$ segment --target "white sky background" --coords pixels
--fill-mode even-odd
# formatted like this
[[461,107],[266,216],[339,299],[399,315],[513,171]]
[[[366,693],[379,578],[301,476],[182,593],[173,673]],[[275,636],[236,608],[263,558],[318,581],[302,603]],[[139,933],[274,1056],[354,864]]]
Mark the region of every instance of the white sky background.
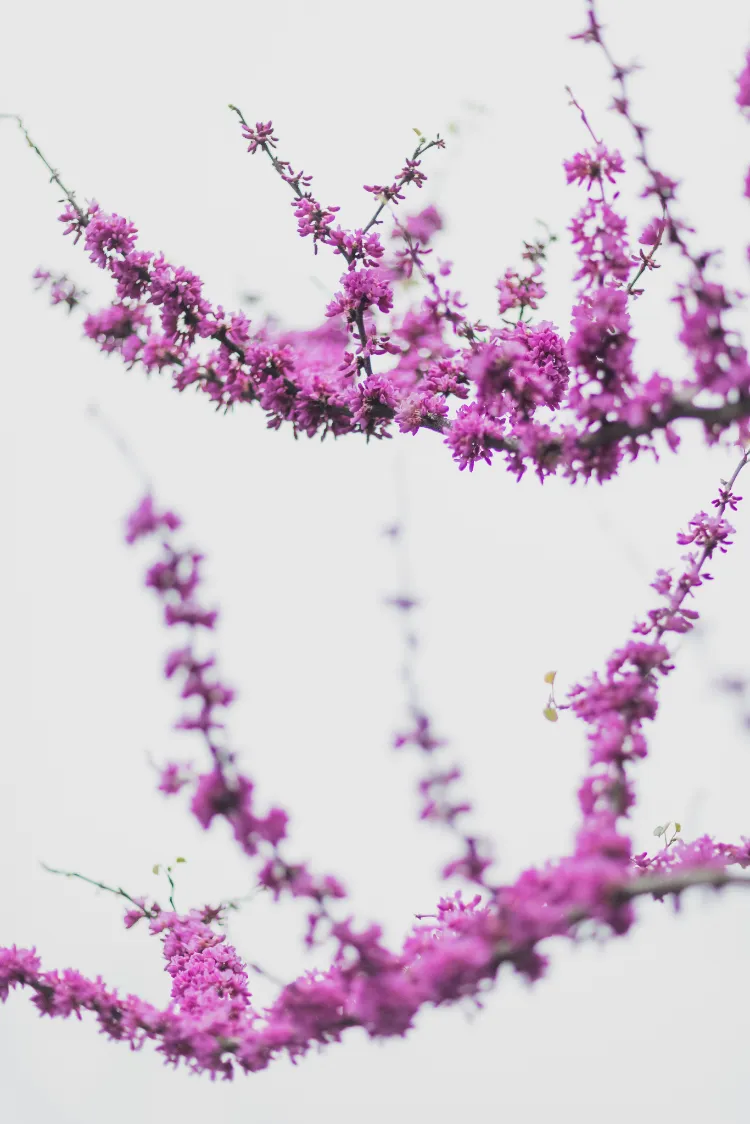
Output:
[[[40,860],[164,898],[150,867],[182,853],[177,904],[183,908],[247,891],[250,873],[222,826],[203,834],[180,801],[160,798],[147,759],[190,756],[191,738],[172,732],[177,693],[159,674],[170,637],[141,578],[150,553],[124,547],[121,520],[139,496],[138,482],[86,409],[93,402],[116,423],[153,479],[156,495],[185,517],[189,538],[207,553],[208,594],[223,610],[215,642],[226,679],[241,690],[229,727],[265,803],[280,800],[292,813],[290,853],[344,878],[361,922],[380,921],[394,945],[444,891],[436,871],[456,850],[451,836],[416,823],[414,782],[425,763],[388,748],[403,718],[399,621],[381,602],[397,589],[398,561],[381,528],[399,516],[399,490],[408,496],[409,561],[422,599],[420,682],[431,713],[466,769],[478,827],[496,838],[502,878],[569,848],[585,754],[583,730],[570,719],[543,721],[545,670],[559,668],[559,692],[600,665],[657,596],[647,587],[657,567],[679,564],[674,535],[732,471],[734,454],[704,451],[688,426],[682,456],[628,467],[607,487],[513,481],[501,463],[460,474],[436,434],[366,445],[355,437],[323,444],[268,431],[257,408],[220,418],[206,401],[102,357],[67,316],[31,291],[34,267],[63,268],[104,300],[108,283],[58,229],[56,192],[11,122],[0,122],[3,382],[0,440],[3,618],[0,944],[36,945],[47,968],[72,966],[159,1004],[169,999],[158,940],[123,929],[117,900],[41,871]],[[0,56],[0,110],[19,113],[69,186],[136,221],[143,245],[199,272],[211,299],[233,308],[248,289],[289,325],[319,321],[341,264],[297,237],[287,190],[262,157],[248,157],[228,101],[277,126],[281,156],[311,174],[321,202],[341,204],[344,225],[360,225],[373,207],[361,184],[389,181],[414,143],[413,126],[429,135],[460,124],[446,151],[424,158],[430,184],[407,197],[409,211],[435,201],[449,220],[441,245],[475,318],[494,315],[494,283],[544,219],[561,235],[584,194],[566,186],[561,162],[588,141],[563,89],[569,82],[603,137],[629,157],[634,149],[623,123],[605,111],[612,95],[601,54],[566,39],[585,23],[580,0],[536,4],[281,4],[54,4],[47,1],[6,12]],[[9,1124],[112,1124],[174,1117],[279,1124],[425,1118],[438,1124],[473,1110],[512,1121],[681,1119],[683,1124],[746,1121],[749,897],[694,890],[677,918],[669,907],[643,903],[633,934],[603,946],[550,943],[550,975],[531,990],[505,972],[475,1019],[459,1008],[424,1011],[408,1038],[375,1045],[357,1030],[323,1053],[224,1085],[166,1069],[148,1046],[138,1056],[98,1035],[93,1019],[41,1022],[23,992],[0,1010],[0,1089]],[[702,247],[726,247],[725,279],[747,288],[748,204],[740,199],[750,134],[732,104],[750,23],[740,0],[702,4],[602,3],[615,57],[645,63],[632,91],[658,166],[684,180],[681,211],[699,227]],[[736,515],[737,546],[710,567],[717,580],[699,594],[704,627],[684,643],[637,779],[641,801],[632,825],[637,850],[652,849],[654,825],[681,819],[686,839],[708,831],[727,841],[749,832],[750,745],[737,707],[712,686],[722,672],[745,673],[750,507]],[[286,978],[313,964],[299,952],[304,909],[252,904],[231,925],[238,951]],[[680,266],[665,256],[636,309],[641,370],[680,373],[686,361],[672,338],[676,315],[668,303]],[[552,251],[546,316],[567,332],[574,260],[564,238]],[[622,195],[641,229],[640,178],[633,162]]]

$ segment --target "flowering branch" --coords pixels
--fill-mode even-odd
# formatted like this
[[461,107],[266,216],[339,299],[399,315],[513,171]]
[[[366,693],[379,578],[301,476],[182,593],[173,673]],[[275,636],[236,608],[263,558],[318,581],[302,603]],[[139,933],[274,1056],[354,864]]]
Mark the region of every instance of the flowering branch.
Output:
[[596,0],[587,0],[588,23],[585,30],[570,37],[588,43],[594,43],[599,47],[611,69],[612,78],[619,89],[619,96],[615,97],[612,108],[624,117],[635,136],[639,148],[638,160],[648,174],[651,183],[643,192],[644,199],[653,196],[658,199],[663,212],[670,241],[678,246],[682,255],[691,262],[698,273],[702,273],[711,255],[692,255],[682,235],[682,231],[694,233],[693,229],[672,216],[670,205],[675,199],[678,182],[665,175],[654,166],[647,151],[646,138],[649,129],[633,117],[627,78],[638,68],[636,64],[625,66],[616,62],[603,36],[604,26],[599,22],[596,10]]
[[[105,215],[94,202],[84,211],[69,204],[62,217],[68,233],[84,238],[92,261],[109,272],[117,284],[118,301],[86,319],[85,332],[107,353],[118,352],[129,366],[139,361],[147,370],[173,369],[176,390],[196,385],[220,408],[258,400],[274,429],[286,421],[309,436],[357,432],[376,437],[389,436],[389,425],[413,434],[425,428],[440,432],[460,467],[472,469],[478,460],[491,461],[494,452],[505,452],[510,471],[520,477],[531,464],[540,477],[560,471],[572,480],[593,475],[603,481],[614,475],[627,452],[632,460],[652,444],[644,440],[663,429],[671,449],[679,444],[671,423],[689,418],[703,421],[710,442],[735,422],[740,439],[750,435],[750,365],[740,340],[723,328],[721,317],[734,300],[722,287],[697,278],[678,297],[685,325],[680,337],[694,361],[696,378],[680,385],[660,374],[640,383],[631,365],[633,342],[625,304],[637,278],[626,284],[634,258],[625,254],[623,221],[604,202],[591,200],[572,227],[579,248],[585,285],[568,342],[550,335],[540,352],[531,326],[509,339],[507,328],[493,330],[483,344],[475,334],[487,326],[468,324],[456,294],[436,292],[422,312],[434,338],[443,321],[468,340],[468,350],[450,348],[441,340],[434,367],[423,386],[421,365],[405,364],[393,336],[409,339],[411,311],[388,334],[369,329],[374,309],[389,313],[393,297],[381,261],[384,250],[376,234],[332,229],[334,210],[323,210],[302,190],[305,180],[280,163],[299,203],[307,201],[299,232],[330,243],[349,264],[342,290],[326,309],[329,325],[307,333],[283,333],[274,340],[267,326],[252,334],[248,318],[213,307],[203,295],[199,277],[135,246],[137,230],[122,217]],[[579,154],[565,165],[569,179],[595,185],[622,172],[622,159],[598,144],[596,154]],[[573,419],[555,427],[532,416],[538,408],[565,410]],[[275,143],[270,125],[249,129],[252,150]],[[338,318],[359,337],[356,354],[343,350]],[[392,371],[375,375],[370,361],[376,355],[400,357]],[[466,390],[474,396],[450,418],[447,398]],[[524,281],[519,326],[524,306],[535,306],[534,275]],[[194,346],[199,339],[213,339],[219,348],[207,357]],[[417,172],[409,167],[387,192],[395,198],[409,174]],[[664,224],[642,238],[658,246]],[[697,401],[704,391],[724,398],[720,404]],[[653,252],[641,256],[641,271],[653,266]],[[603,222],[590,233],[590,220],[601,208]],[[421,267],[419,252],[407,242],[407,255]],[[569,368],[577,370],[577,381],[566,390]],[[161,331],[154,331],[152,309],[158,310]],[[588,285],[612,277],[592,293]],[[506,277],[507,301],[515,280]],[[557,355],[550,369],[549,345]],[[447,384],[444,359],[450,360]]]
[[[274,429],[286,423],[309,436],[439,432],[462,470],[504,451],[511,473],[608,479],[653,442],[641,441],[662,429],[671,450],[679,444],[671,423],[682,418],[699,419],[711,444],[734,423],[742,442],[750,439],[750,364],[742,339],[724,323],[741,298],[705,276],[713,254],[692,254],[670,209],[678,184],[655,169],[645,147],[645,128],[632,117],[626,80],[632,70],[614,63],[590,0],[587,29],[576,38],[601,46],[620,91],[614,107],[630,122],[649,181],[643,196],[658,198],[663,214],[642,232],[640,258],[630,251],[626,221],[608,190],[625,171],[623,157],[596,136],[583,109],[570,94],[594,145],[563,163],[568,183],[585,188],[585,201],[569,226],[578,261],[571,329],[566,339],[548,321],[528,321],[545,295],[540,266],[547,244],[524,245],[531,273],[508,270],[497,284],[499,326],[470,323],[459,295],[442,286],[451,266],[427,267],[430,240],[443,224],[434,207],[395,223],[396,252],[389,259],[375,229],[386,205],[401,201],[407,184],[424,185],[419,157],[443,141],[422,139],[392,184],[365,187],[379,202],[367,225],[351,232],[334,225],[338,207],[323,208],[308,189],[312,179],[277,157],[272,122],[249,125],[235,106],[251,154],[262,148],[292,192],[299,235],[330,246],[348,265],[321,326],[309,332],[280,332],[210,303],[196,274],[138,246],[136,226],[92,202],[81,208],[16,117],[25,138],[66,198],[61,222],[115,284],[116,300],[85,319],[84,331],[106,353],[118,353],[127,365],[171,371],[177,391],[195,384],[219,409],[257,401]],[[731,546],[733,529],[725,517],[742,499],[732,489],[750,457],[749,448],[712,503],[713,513],[698,512],[676,541],[689,549],[678,577],[660,569],[652,586],[661,599],[598,673],[572,688],[564,705],[550,691],[547,718],[570,709],[587,727],[589,766],[577,793],[581,815],[572,853],[524,871],[510,884],[489,885],[476,837],[462,834],[466,854],[443,869],[443,877],[461,876],[484,891],[465,902],[460,890],[422,915],[396,951],[384,945],[381,926],[332,917],[327,902],[347,897],[341,882],[281,855],[289,818],[280,806],[258,815],[252,780],[240,771],[236,752],[225,742],[220,717],[235,695],[215,674],[215,657],[201,654],[197,637],[215,628],[218,613],[200,600],[202,555],[177,543],[180,520],[146,495],[127,521],[126,541],[159,538],[162,552],[145,576],[160,601],[167,627],[185,630],[185,641],[168,653],[164,671],[189,706],[176,727],[200,736],[211,767],[199,774],[190,763],[170,762],[161,771],[159,788],[168,795],[189,788],[192,812],[204,828],[224,818],[246,856],[263,858],[258,887],[312,901],[304,943],[311,949],[321,926],[336,946],[329,966],[280,985],[276,1000],[262,1012],[252,1005],[246,965],[217,926],[234,903],[177,913],[170,867],[170,911],[77,873],[58,871],[128,900],[125,927],[143,923],[159,940],[172,983],[170,1003],[163,1011],[132,995],[125,998],[74,971],[44,972],[34,949],[0,948],[0,1000],[14,987],[29,987],[40,1013],[64,1017],[93,1011],[105,1034],[138,1048],[151,1039],[169,1063],[224,1077],[260,1070],[284,1053],[294,1061],[313,1045],[340,1041],[343,1031],[357,1025],[374,1038],[407,1034],[421,1008],[472,999],[506,962],[531,982],[543,976],[548,960],[539,948],[549,937],[575,938],[584,919],[616,937],[630,931],[637,896],[678,897],[690,886],[750,883],[727,868],[750,866],[750,837],[729,845],[705,836],[687,843],[675,832],[656,855],[636,854],[623,826],[636,801],[630,768],[648,754],[644,725],[658,714],[658,684],[675,669],[667,635],[688,633],[699,615],[687,602],[710,576],[705,563]],[[678,383],[656,372],[647,381],[636,373],[629,301],[644,270],[652,269],[665,229],[693,270],[674,298],[681,314],[681,340],[694,374]],[[417,695],[413,669],[412,597],[405,587],[393,601],[405,619],[407,704],[414,727],[395,741],[431,754],[441,746]],[[422,816],[451,826],[470,806],[450,803],[444,793],[461,773],[452,768],[421,780]],[[394,312],[392,283],[409,280],[416,269],[429,286],[428,296],[402,314]],[[36,281],[50,288],[52,302],[75,309],[84,294],[63,275],[37,270]],[[744,113],[750,110],[750,54],[735,99]]]
[[[457,821],[472,810],[472,804],[466,800],[455,801],[449,790],[463,777],[462,768],[455,766],[430,771],[419,779],[418,788],[421,800],[420,819],[447,826],[458,838],[465,852],[461,857],[446,864],[441,873],[444,880],[459,875],[487,892],[492,892],[485,879],[485,872],[492,864],[491,850],[485,842],[459,827]],[[420,700],[415,673],[415,656],[418,643],[417,635],[411,622],[418,603],[411,595],[404,526],[389,527],[388,533],[402,559],[402,588],[400,593],[388,599],[388,603],[400,614],[403,627],[403,652],[402,677],[405,688],[407,708],[411,724],[409,730],[398,733],[393,742],[394,748],[412,747],[432,758],[447,743],[434,735],[430,717]]]
[[247,856],[252,857],[270,846],[270,853],[259,875],[259,885],[272,892],[276,901],[285,890],[295,897],[311,898],[317,906],[308,916],[307,944],[312,945],[316,928],[324,918],[331,920],[325,904],[328,899],[347,896],[342,884],[332,876],[314,877],[303,864],[290,863],[281,856],[280,845],[287,835],[288,814],[280,807],[273,807],[264,815],[259,815],[253,804],[254,782],[238,769],[236,753],[220,742],[219,734],[224,725],[217,715],[232,704],[235,692],[213,676],[215,657],[201,658],[195,648],[196,638],[204,630],[213,631],[218,615],[216,610],[206,608],[199,599],[201,555],[193,550],[178,548],[172,537],[182,524],[174,513],[157,509],[150,494],[145,497],[127,520],[125,540],[130,544],[159,533],[165,536],[162,542],[163,557],[148,569],[145,584],[156,592],[163,604],[165,625],[187,629],[188,643],[170,651],[165,662],[165,676],[182,678],[181,697],[186,700],[195,699],[199,705],[197,712],[183,714],[176,723],[177,729],[199,733],[213,765],[209,772],[196,774],[191,764],[169,762],[161,771],[159,790],[172,796],[188,785],[193,791],[191,810],[205,831],[216,817],[224,818],[232,829],[236,841]]

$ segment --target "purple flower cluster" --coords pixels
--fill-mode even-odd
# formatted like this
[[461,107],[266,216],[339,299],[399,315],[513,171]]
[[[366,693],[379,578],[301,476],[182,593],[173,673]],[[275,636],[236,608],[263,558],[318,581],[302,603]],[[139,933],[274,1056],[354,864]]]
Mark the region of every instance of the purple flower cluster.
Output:
[[202,555],[190,549],[179,548],[172,537],[182,523],[172,512],[158,510],[148,494],[126,521],[126,541],[131,544],[143,538],[161,534],[162,556],[147,569],[145,583],[162,601],[165,625],[185,629],[188,641],[169,651],[164,664],[165,678],[182,682],[180,697],[193,705],[174,724],[178,729],[199,734],[206,748],[212,768],[200,774],[189,762],[168,762],[161,771],[159,789],[170,796],[187,787],[192,791],[191,812],[206,831],[217,816],[226,820],[243,852],[251,858],[263,852],[265,862],[259,876],[260,883],[273,891],[277,898],[284,890],[296,897],[310,897],[316,903],[315,924],[324,916],[326,899],[346,896],[341,883],[332,876],[313,876],[304,865],[290,864],[281,858],[280,845],[287,835],[288,814],[278,806],[261,815],[254,804],[254,782],[238,770],[236,754],[220,740],[225,725],[219,716],[232,704],[236,693],[216,676],[216,657],[200,655],[196,647],[199,634],[215,629],[218,613],[200,601]]
[[[701,510],[677,536],[677,544],[694,548],[682,557],[683,569],[678,578],[662,568],[652,585],[664,603],[647,614],[647,619],[634,625],[632,638],[608,660],[604,677],[594,674],[586,685],[575,686],[570,693],[570,707],[589,727],[590,770],[578,791],[583,820],[577,838],[577,850],[599,855],[626,874],[631,865],[631,841],[619,832],[618,821],[629,813],[636,800],[627,772],[630,765],[647,755],[647,743],[642,724],[655,718],[658,708],[657,697],[659,680],[675,669],[666,641],[670,633],[683,634],[692,629],[699,614],[685,604],[711,575],[703,569],[716,550],[724,553],[730,544],[733,529],[723,516],[727,508],[734,510],[741,498],[732,492],[732,485],[747,459],[746,455],[728,485],[723,482],[711,516]],[[714,870],[738,861],[725,850],[723,864],[714,854],[709,865]],[[623,900],[620,924],[632,920]],[[641,856],[636,859],[638,870],[646,869]],[[696,860],[690,869],[698,869],[703,864]],[[690,852],[694,856],[704,854],[701,850]]]
[[[343,257],[347,267],[317,329],[292,333],[210,304],[197,275],[137,246],[137,228],[122,216],[106,214],[95,202],[82,210],[71,197],[62,217],[67,232],[82,240],[92,262],[112,275],[117,297],[110,306],[88,315],[83,330],[105,353],[117,352],[127,364],[170,373],[176,390],[195,387],[224,409],[257,401],[272,429],[287,424],[308,436],[363,434],[369,439],[430,429],[440,434],[461,470],[503,452],[509,470],[519,477],[531,466],[540,478],[560,471],[569,478],[613,476],[624,460],[652,447],[661,430],[670,449],[678,447],[674,423],[684,417],[703,419],[710,441],[732,429],[739,438],[750,434],[747,355],[739,336],[724,327],[724,316],[741,299],[705,276],[712,255],[692,255],[685,240],[686,225],[672,215],[677,183],[652,166],[643,147],[639,158],[650,178],[642,195],[656,197],[664,213],[642,232],[638,255],[629,246],[626,221],[607,192],[625,172],[623,157],[595,135],[574,98],[593,144],[564,163],[566,180],[585,189],[586,199],[568,228],[580,263],[574,279],[580,283],[567,340],[549,323],[529,324],[546,292],[541,270],[548,243],[525,244],[526,272],[508,268],[497,283],[499,327],[470,321],[460,294],[445,287],[451,263],[429,260],[443,220],[433,204],[395,224],[392,250],[387,251],[378,232],[384,209],[403,201],[406,187],[425,183],[421,157],[445,142],[421,140],[392,183],[366,186],[378,205],[370,221],[351,231],[338,225],[338,206],[323,206],[311,192],[312,179],[277,156],[278,139],[270,121],[250,125],[236,109],[250,153],[263,152],[290,191],[299,234]],[[690,259],[693,277],[676,295],[685,324],[681,338],[693,358],[695,377],[676,382],[656,371],[643,376],[633,366],[634,343],[628,303],[644,291],[634,286],[643,273],[658,267],[653,257],[665,238]],[[394,287],[417,279],[426,286],[426,293],[406,307],[395,301]],[[631,118],[628,97],[622,91],[614,106],[629,120],[642,147],[646,130]],[[583,39],[602,44],[601,29],[593,15]],[[549,356],[539,360],[538,332],[554,338]],[[745,70],[738,80],[737,105],[746,110]],[[540,405],[560,413],[559,421],[537,413]],[[512,329],[503,317],[512,310],[519,316]],[[614,79],[623,84],[628,71],[618,68]]]
[[542,267],[538,264],[529,275],[522,276],[516,271],[509,268],[497,283],[496,288],[498,292],[498,310],[501,316],[506,312],[512,309],[519,309],[519,316],[527,308],[535,311],[546,294],[545,286],[537,279],[542,273]]
[[[337,947],[329,969],[310,972],[282,987],[273,1005],[260,1012],[252,1007],[246,966],[213,925],[222,911],[208,907],[182,916],[136,898],[124,918],[126,928],[147,918],[150,932],[162,936],[167,972],[172,978],[171,1004],[162,1011],[134,996],[123,997],[74,971],[44,972],[34,950],[0,949],[0,1000],[14,987],[29,987],[40,1013],[62,1017],[92,1011],[104,1033],[137,1049],[151,1039],[168,1062],[229,1079],[235,1071],[256,1072],[284,1053],[296,1060],[313,1045],[339,1041],[345,1029],[360,1025],[372,1038],[406,1034],[420,1008],[474,997],[506,961],[529,980],[539,979],[548,962],[537,946],[551,936],[573,937],[583,919],[594,920],[615,934],[625,934],[634,921],[632,899],[644,893],[659,899],[701,882],[719,886],[733,880],[729,866],[750,866],[750,843],[718,844],[705,837],[688,844],[673,840],[659,855],[635,854],[620,826],[636,799],[627,769],[647,753],[643,723],[656,717],[658,681],[674,668],[664,638],[691,628],[697,614],[683,604],[710,577],[703,568],[714,552],[730,546],[732,529],[723,516],[741,500],[732,490],[734,479],[721,487],[712,516],[700,511],[677,540],[691,548],[679,578],[662,569],[653,584],[664,603],[634,627],[632,639],[609,659],[605,674],[571,690],[569,707],[589,727],[590,769],[578,791],[582,817],[572,855],[523,872],[511,885],[490,886],[484,879],[490,863],[473,837],[464,837],[465,853],[445,867],[442,875],[476,882],[486,894],[464,903],[459,893],[439,902],[436,915],[421,916],[398,953],[386,948],[378,925],[357,928],[352,917],[336,921],[324,903],[345,896],[333,876],[313,877],[304,866],[285,863],[278,850],[288,822],[280,808],[259,819],[251,806],[252,783],[236,769],[235,755],[216,744],[214,710],[229,705],[233,692],[208,675],[215,661],[196,656],[192,641],[196,628],[213,629],[216,616],[198,601],[200,554],[176,549],[170,537],[180,528],[179,518],[145,498],[126,522],[128,542],[162,533],[164,557],[149,569],[146,582],[163,600],[167,625],[188,627],[191,642],[169,653],[165,674],[183,676],[183,697],[199,699],[199,713],[179,725],[200,732],[211,752],[214,768],[196,779],[188,768],[172,763],[164,770],[160,788],[169,793],[193,785],[192,811],[206,828],[217,815],[227,819],[245,852],[253,856],[263,844],[273,850],[257,881],[277,899],[283,891],[315,900],[317,908],[309,915],[305,942],[311,947],[322,922]],[[461,773],[452,767],[428,775],[420,784],[423,817],[451,825],[470,806],[450,803],[447,792]],[[412,745],[431,756],[441,746],[425,714],[416,710],[414,728],[396,738],[396,746]],[[402,612],[413,609],[413,599],[406,599]]]
[[38,290],[48,287],[51,305],[65,304],[71,313],[74,308],[82,304],[87,293],[83,290],[78,288],[75,283],[64,274],[54,273],[41,269],[37,269],[32,276]]

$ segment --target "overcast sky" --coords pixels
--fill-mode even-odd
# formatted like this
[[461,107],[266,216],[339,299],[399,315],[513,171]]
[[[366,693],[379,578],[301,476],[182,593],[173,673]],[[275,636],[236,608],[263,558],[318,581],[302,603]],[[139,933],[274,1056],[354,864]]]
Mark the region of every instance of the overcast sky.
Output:
[[[185,516],[189,538],[207,554],[208,594],[223,610],[216,639],[224,675],[241,693],[229,727],[264,800],[290,808],[292,852],[345,879],[361,922],[379,921],[394,945],[446,889],[436,872],[455,849],[451,837],[416,823],[414,782],[422,764],[388,748],[404,713],[398,624],[382,601],[398,589],[398,560],[382,529],[402,517],[420,610],[420,688],[436,724],[465,768],[478,829],[494,837],[502,879],[569,848],[586,745],[574,721],[544,722],[544,672],[559,669],[559,693],[598,666],[654,601],[654,570],[680,562],[674,534],[711,500],[736,459],[727,451],[706,451],[688,425],[681,456],[628,467],[607,487],[513,481],[500,463],[460,474],[437,435],[426,433],[369,446],[355,438],[322,444],[266,430],[258,409],[219,418],[205,401],[101,356],[60,309],[49,310],[29,279],[36,266],[66,270],[104,300],[108,286],[55,223],[57,194],[11,122],[1,122],[3,393],[0,423],[3,766],[0,783],[0,944],[36,945],[46,967],[72,967],[160,1004],[169,999],[158,941],[123,929],[117,900],[41,871],[40,861],[163,898],[152,864],[186,855],[177,886],[180,908],[246,892],[251,874],[221,826],[202,834],[180,801],[160,798],[148,760],[190,755],[190,739],[170,731],[178,703],[159,671],[169,643],[141,578],[149,553],[124,547],[121,520],[139,497],[139,481],[86,411],[93,405],[117,424],[165,502]],[[413,128],[448,135],[449,147],[424,158],[430,181],[407,208],[437,203],[448,219],[441,247],[476,318],[493,316],[494,284],[543,220],[561,235],[584,196],[566,185],[561,163],[588,139],[563,90],[570,83],[597,131],[631,158],[631,136],[607,108],[612,95],[601,55],[566,38],[585,23],[581,0],[529,4],[303,3],[191,5],[135,0],[124,8],[81,0],[73,7],[43,1],[6,12],[0,55],[0,110],[19,114],[69,186],[137,223],[143,244],[200,273],[212,300],[234,309],[246,291],[291,327],[319,322],[341,264],[298,238],[285,189],[265,161],[247,156],[229,101],[253,121],[274,119],[282,156],[315,176],[314,189],[354,227],[372,208],[361,184],[389,181],[414,143]],[[97,1035],[93,1019],[42,1022],[22,992],[0,1011],[0,1088],[10,1124],[116,1124],[173,1118],[268,1124],[428,1119],[438,1124],[475,1111],[514,1121],[746,1121],[749,898],[692,890],[676,918],[671,907],[645,902],[631,936],[604,945],[549,943],[550,975],[533,989],[504,972],[476,1019],[462,1009],[424,1011],[408,1038],[375,1045],[357,1030],[320,1054],[224,1085],[167,1070],[149,1046],[137,1056]],[[717,0],[710,6],[634,1],[600,5],[616,58],[645,64],[633,87],[638,114],[653,126],[652,152],[659,167],[683,180],[681,212],[699,228],[703,248],[725,247],[725,283],[747,288],[748,203],[740,198],[750,134],[732,104],[750,26],[745,3]],[[749,833],[750,747],[740,709],[713,686],[723,673],[746,674],[750,507],[736,514],[737,546],[711,566],[717,580],[699,593],[704,625],[682,645],[637,782],[640,800],[632,825],[636,850],[653,849],[653,826],[677,818],[687,839],[707,831],[728,842]],[[304,910],[253,903],[231,925],[239,952],[287,979],[313,963],[299,952]],[[667,257],[636,309],[640,370],[680,374],[686,360],[673,340],[678,262]],[[553,251],[545,316],[568,331],[574,260],[564,238]],[[637,225],[647,217],[633,160],[622,194]]]

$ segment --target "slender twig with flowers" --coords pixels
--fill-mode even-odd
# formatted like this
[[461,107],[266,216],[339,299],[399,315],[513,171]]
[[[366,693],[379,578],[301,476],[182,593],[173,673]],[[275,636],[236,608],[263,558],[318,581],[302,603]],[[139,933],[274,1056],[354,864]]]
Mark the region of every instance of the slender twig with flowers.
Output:
[[[228,314],[205,297],[201,280],[188,270],[136,246],[137,228],[121,216],[107,214],[93,201],[84,209],[69,201],[61,219],[77,241],[83,237],[91,260],[113,277],[117,300],[85,321],[84,330],[106,353],[118,352],[127,364],[171,372],[177,391],[195,385],[220,409],[257,401],[273,429],[289,423],[297,434],[390,436],[394,429],[414,434],[424,429],[439,432],[461,469],[504,453],[510,471],[519,477],[531,467],[540,477],[559,472],[571,480],[593,476],[604,481],[645,450],[657,450],[656,438],[663,429],[667,447],[675,451],[680,439],[674,423],[687,418],[702,421],[709,442],[750,437],[750,366],[742,339],[725,326],[725,314],[741,300],[705,274],[715,255],[688,252],[680,231],[687,229],[670,212],[677,184],[657,171],[641,146],[638,158],[650,179],[644,195],[658,198],[660,213],[640,235],[651,251],[635,255],[628,245],[626,220],[605,200],[604,183],[624,174],[624,158],[597,138],[584,114],[594,145],[565,163],[568,182],[586,186],[587,200],[570,227],[581,265],[575,279],[581,282],[567,342],[547,323],[540,339],[533,326],[509,339],[505,328],[493,329],[483,344],[457,293],[429,297],[405,312],[394,312],[392,281],[398,281],[384,259],[385,249],[375,228],[384,205],[402,198],[402,187],[425,182],[418,158],[443,141],[421,142],[392,185],[367,188],[382,197],[372,220],[351,232],[334,225],[337,207],[322,207],[307,190],[310,181],[272,153],[277,141],[270,121],[250,126],[240,113],[240,125],[251,152],[266,151],[278,173],[292,186],[299,234],[340,254],[349,266],[319,328],[306,332],[278,331],[263,323],[254,329],[243,313]],[[693,363],[693,377],[677,379],[659,371],[644,379],[635,370],[628,300],[645,270],[656,268],[655,255],[666,231],[690,263],[694,274],[675,296],[684,321],[680,339]],[[508,272],[498,285],[500,315],[512,304],[533,310],[543,293],[533,274],[520,285],[527,298],[519,304],[512,290],[522,282]],[[404,359],[404,342],[413,354],[416,328],[431,355],[426,367]],[[602,30],[591,7],[589,28],[577,38],[603,45]],[[487,371],[498,369],[502,391],[487,394]],[[741,76],[737,103],[747,110],[748,94]],[[628,117],[642,147],[646,129]],[[613,65],[615,81],[624,82],[628,69]],[[614,106],[629,115],[629,101],[622,95]],[[451,377],[446,382],[439,364],[451,361]],[[376,319],[388,316],[391,322],[376,327]],[[352,334],[356,350],[346,349]]]

